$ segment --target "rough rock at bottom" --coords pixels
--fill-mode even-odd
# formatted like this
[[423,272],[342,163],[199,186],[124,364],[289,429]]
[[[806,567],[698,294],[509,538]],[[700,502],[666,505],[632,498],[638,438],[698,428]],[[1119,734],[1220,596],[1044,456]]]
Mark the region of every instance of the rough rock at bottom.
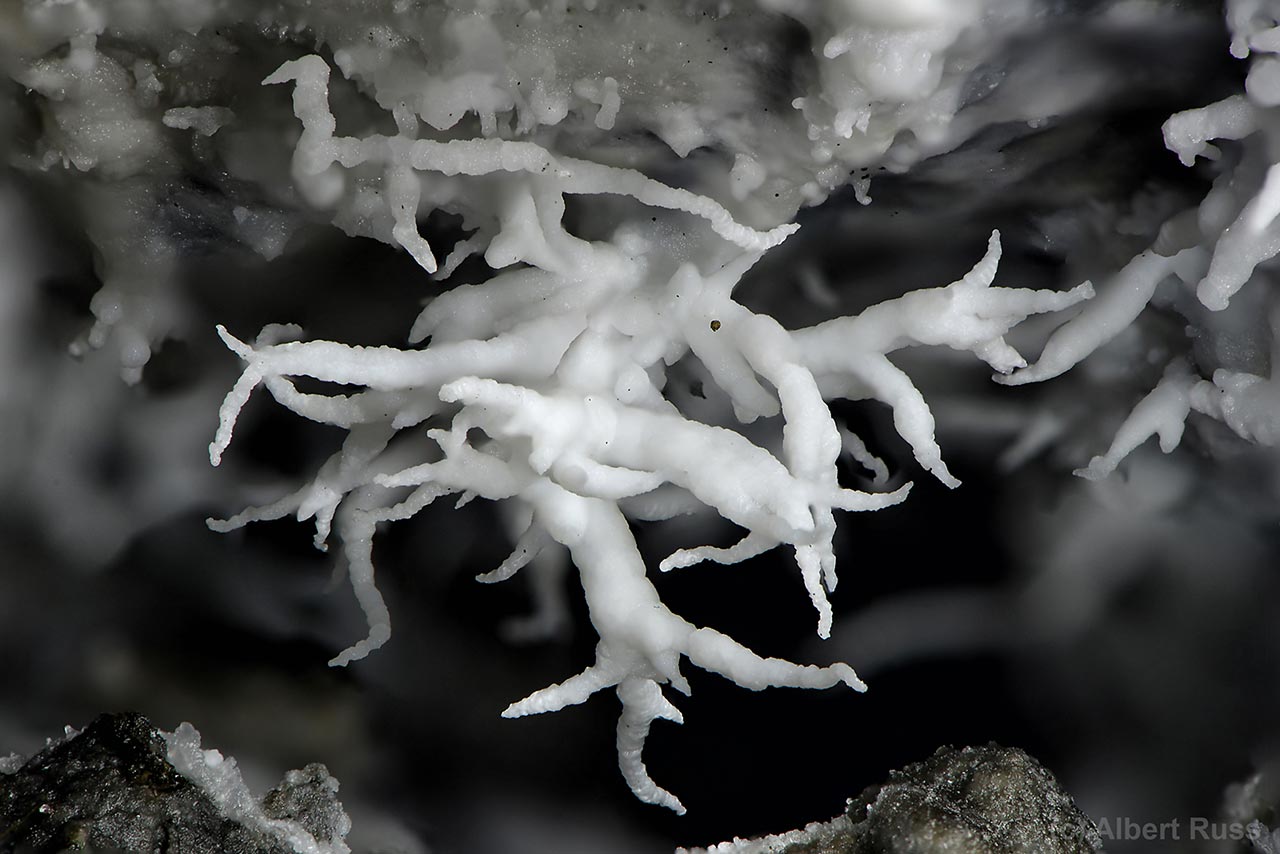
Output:
[[[231,818],[207,791],[177,771],[169,760],[166,738],[147,718],[135,713],[101,715],[80,733],[55,741],[16,770],[0,774],[0,854],[43,854],[67,850],[180,854],[286,854],[298,850],[298,839],[309,841],[304,847],[318,854],[336,854],[347,850],[342,838],[351,824],[336,796],[336,783],[321,764],[289,773],[283,782],[255,804],[247,805]],[[209,750],[211,761],[234,763]]]
[[739,840],[680,854],[923,854],[1092,854],[1103,847],[1096,826],[1060,787],[1052,774],[1024,751],[992,744],[982,747],[940,747],[931,758],[891,773],[888,782],[870,787],[849,802],[845,813],[828,822],[810,824],[804,829],[753,840]]

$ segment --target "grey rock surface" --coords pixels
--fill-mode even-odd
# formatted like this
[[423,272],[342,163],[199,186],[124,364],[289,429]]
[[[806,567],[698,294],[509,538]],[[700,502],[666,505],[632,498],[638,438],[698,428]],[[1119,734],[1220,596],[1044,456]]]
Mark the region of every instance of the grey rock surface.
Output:
[[[224,817],[206,793],[176,771],[168,760],[166,742],[151,721],[136,713],[99,715],[83,732],[52,743],[14,772],[0,775],[0,854],[41,854],[45,852],[78,851],[184,854],[286,854],[289,850],[275,836]],[[294,820],[318,839],[330,839],[346,819],[331,777],[320,764],[291,773],[261,801],[266,818]]]
[[941,747],[929,758],[892,773],[886,783],[870,787],[850,801],[845,814],[829,822],[812,824],[800,831],[710,849],[715,852],[731,851],[735,854],[1088,854],[1101,850],[1102,842],[1096,826],[1061,788],[1052,774],[1024,751],[992,744],[982,747]]

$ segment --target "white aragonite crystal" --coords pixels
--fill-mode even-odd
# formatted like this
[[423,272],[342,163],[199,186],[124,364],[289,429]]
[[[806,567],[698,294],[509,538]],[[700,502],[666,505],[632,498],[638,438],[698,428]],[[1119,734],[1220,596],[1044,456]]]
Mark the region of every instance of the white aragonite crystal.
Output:
[[1218,369],[1214,374],[1211,382],[1201,380],[1191,391],[1191,401],[1193,409],[1222,421],[1244,440],[1265,446],[1272,447],[1280,443],[1280,385],[1274,376],[1269,379],[1251,373]]
[[[351,828],[350,820],[343,811],[330,839],[319,839],[298,821],[268,817],[242,777],[236,761],[215,749],[202,749],[200,733],[190,724],[183,722],[172,733],[160,732],[166,744],[168,761],[179,774],[193,784],[212,801],[222,818],[233,821],[277,840],[282,846],[296,854],[349,854],[350,849],[344,840]],[[338,782],[330,777],[327,782],[336,790]]]
[[1111,474],[1122,459],[1153,435],[1158,436],[1161,450],[1167,454],[1175,450],[1182,438],[1186,419],[1191,409],[1191,393],[1196,380],[1185,363],[1178,361],[1169,366],[1159,384],[1134,407],[1133,411],[1118,430],[1107,452],[1092,459],[1087,467],[1076,471],[1077,475],[1093,480],[1099,480]]
[[764,234],[736,223],[728,211],[711,199],[661,184],[638,172],[554,155],[534,143],[499,140],[456,140],[445,142],[405,137],[369,136],[361,139],[334,137],[336,122],[327,104],[329,65],[317,55],[287,62],[262,82],[269,84],[294,82],[294,109],[305,127],[294,154],[293,175],[313,203],[323,207],[336,204],[344,189],[339,165],[348,168],[371,162],[387,165],[387,201],[396,224],[392,236],[429,272],[436,272],[436,260],[415,227],[420,198],[413,170],[421,170],[453,175],[479,176],[499,172],[523,172],[556,180],[562,193],[627,195],[653,207],[689,212],[706,219],[718,235],[746,248],[763,250],[778,244],[796,229],[796,225],[782,225]]
[[[622,507],[672,491],[747,529],[737,547],[682,549],[661,564],[665,570],[706,560],[735,563],[783,544],[792,547],[823,638],[833,623],[828,593],[835,589],[834,510],[877,510],[905,500],[910,484],[879,494],[840,488],[835,465],[846,444],[824,397],[873,397],[894,406],[898,427],[926,466],[951,486],[923,397],[885,355],[903,346],[926,344],[971,351],[1001,372],[1025,364],[1002,336],[1028,315],[1068,307],[1091,295],[1087,285],[1064,294],[992,287],[999,256],[998,233],[975,269],[948,287],[915,292],[855,316],[795,332],[733,300],[733,288],[764,252],[796,228],[786,223],[764,232],[739,225],[719,203],[628,170],[553,155],[536,144],[492,140],[443,143],[399,137],[337,138],[326,102],[328,66],[313,56],[288,63],[266,82],[296,81],[294,108],[306,127],[295,154],[294,173],[301,182],[367,163],[389,164],[383,181],[413,185],[415,172],[504,177],[505,199],[484,257],[504,270],[481,284],[458,287],[434,300],[413,325],[412,340],[432,339],[423,351],[352,347],[328,341],[292,341],[299,330],[269,327],[252,347],[218,329],[247,366],[223,405],[210,457],[216,465],[230,441],[238,413],[258,384],[298,415],[351,429],[348,442],[309,485],[275,503],[214,524],[219,530],[290,513],[316,520],[317,545],[336,528],[370,634],[332,661],[348,665],[390,638],[390,618],[373,578],[372,539],[378,522],[408,517],[447,493],[519,503],[529,521],[511,557],[481,581],[509,579],[552,542],[566,550],[579,572],[591,620],[600,638],[594,663],[580,674],[510,705],[506,717],[558,710],[614,686],[624,707],[618,733],[619,767],[637,797],[683,812],[682,804],[648,777],[640,752],[653,720],[681,718],[661,692],[662,683],[688,693],[681,657],[747,688],[864,686],[848,665],[809,666],[761,657],[714,629],[697,627],[665,608],[648,577]],[[638,205],[684,212],[697,251],[683,260],[664,258],[657,233],[628,225],[604,242],[570,236],[561,223],[566,193],[627,195]],[[781,414],[781,459],[738,432],[692,419],[663,394],[666,368],[687,356],[701,362],[744,422]],[[302,393],[290,379],[302,376],[361,388],[343,397]],[[426,432],[434,448],[395,434],[431,416],[450,419],[450,427]],[[415,230],[401,245],[432,270]],[[682,502],[650,509],[651,519],[682,511]],[[852,443],[857,458],[874,466],[874,456]],[[414,208],[409,190],[397,197]]]
[[1208,106],[1180,112],[1166,121],[1163,127],[1163,133],[1166,146],[1178,156],[1183,165],[1191,166],[1197,157],[1206,155],[1210,141],[1216,139],[1240,140],[1255,132],[1258,125],[1258,113],[1247,97],[1242,95],[1234,95]]
[[1097,296],[1084,307],[1077,316],[1055,331],[1046,344],[1038,362],[997,378],[999,382],[1014,385],[1040,381],[1061,375],[1128,327],[1146,307],[1159,284],[1175,270],[1176,260],[1148,251],[1139,255],[1105,284]]
[[855,317],[839,318],[794,333],[806,362],[823,381],[826,394],[853,399],[869,397],[888,403],[893,409],[896,429],[910,444],[918,462],[949,487],[960,485],[947,469],[934,436],[934,418],[926,402],[909,378],[886,358],[886,354],[905,346],[921,344],[945,345],[958,350],[969,350],[1000,372],[997,379],[1026,363],[1003,339],[1004,334],[1029,315],[1065,309],[1094,295],[1088,282],[1065,293],[991,287],[1000,250],[998,233],[992,232],[986,256],[964,278],[943,288],[922,289],[874,306]]
[[[1165,221],[1155,242],[1099,288],[1099,295],[1050,336],[1037,363],[996,379],[1012,385],[1042,381],[1059,376],[1127,332],[1131,332],[1163,283],[1171,285],[1160,307],[1173,308],[1187,319],[1187,341],[1170,362],[1161,381],[1136,404],[1115,434],[1107,450],[1074,473],[1094,481],[1109,476],[1126,457],[1152,435],[1158,436],[1162,452],[1171,453],[1180,443],[1188,417],[1193,411],[1226,424],[1241,440],[1271,446],[1279,439],[1280,399],[1274,380],[1236,365],[1215,365],[1213,353],[1195,348],[1194,340],[1214,335],[1217,324],[1231,330],[1242,311],[1271,311],[1270,340],[1275,343],[1277,330],[1271,263],[1280,251],[1280,165],[1277,161],[1280,97],[1280,42],[1272,5],[1250,0],[1228,0],[1225,8],[1233,56],[1250,61],[1244,92],[1172,116],[1163,124],[1164,145],[1189,167],[1201,157],[1211,162],[1216,173],[1213,185],[1198,206],[1177,213]],[[1248,295],[1249,308],[1237,310],[1235,320],[1215,321],[1213,313],[1227,313],[1246,285],[1263,290]],[[1163,342],[1149,350],[1153,360],[1166,351]],[[1188,307],[1183,294],[1194,294],[1196,309]],[[1277,356],[1272,352],[1272,378]]]

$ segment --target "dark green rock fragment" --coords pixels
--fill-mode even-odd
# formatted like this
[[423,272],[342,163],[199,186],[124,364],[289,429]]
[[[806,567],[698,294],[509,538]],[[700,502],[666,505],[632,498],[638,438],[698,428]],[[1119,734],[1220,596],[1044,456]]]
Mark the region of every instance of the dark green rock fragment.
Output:
[[891,773],[888,782],[868,788],[850,802],[845,815],[825,824],[811,826],[801,833],[802,840],[780,838],[776,845],[763,847],[770,854],[1092,854],[1102,848],[1097,828],[1060,787],[1051,773],[1023,751],[991,744],[983,747],[941,748],[928,759]]
[[[155,725],[137,713],[102,714],[78,735],[53,743],[11,774],[0,774],[0,854],[52,854],[63,851],[124,852],[131,854],[289,854],[277,838],[223,817],[207,795],[173,768],[167,759],[167,745]],[[319,839],[330,839],[346,819],[334,791],[336,787],[322,766],[313,765],[291,774],[262,801],[267,817],[296,820]]]

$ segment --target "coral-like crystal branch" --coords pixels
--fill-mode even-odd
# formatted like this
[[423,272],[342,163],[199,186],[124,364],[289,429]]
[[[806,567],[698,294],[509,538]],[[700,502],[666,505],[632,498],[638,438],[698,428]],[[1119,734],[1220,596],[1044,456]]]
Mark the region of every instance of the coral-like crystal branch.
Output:
[[[732,564],[781,545],[792,548],[824,638],[833,620],[828,595],[835,588],[834,511],[874,511],[904,501],[911,484],[875,494],[840,487],[835,463],[847,445],[869,466],[878,461],[839,429],[825,401],[831,397],[874,398],[893,406],[898,429],[926,469],[951,486],[925,400],[887,354],[907,345],[943,345],[972,352],[1002,373],[1026,364],[1002,337],[1027,315],[1066,308],[1091,295],[1087,285],[1066,293],[992,287],[1001,245],[993,232],[987,254],[970,273],[947,287],[913,292],[853,316],[794,331],[734,300],[733,289],[765,250],[795,229],[788,224],[763,232],[740,226],[718,203],[623,169],[555,156],[533,144],[488,140],[443,143],[400,137],[337,138],[327,103],[328,65],[311,57],[286,63],[267,83],[295,81],[294,107],[305,128],[294,159],[294,178],[316,197],[341,190],[345,169],[378,164],[397,225],[394,238],[430,272],[435,258],[415,227],[420,185],[434,174],[503,175],[507,201],[484,255],[491,265],[509,267],[482,284],[458,287],[436,298],[413,325],[412,339],[432,338],[425,349],[359,348],[328,341],[297,341],[297,328],[268,327],[251,347],[219,328],[224,341],[246,364],[241,378],[227,396],[210,456],[217,465],[231,438],[238,412],[260,384],[282,405],[307,418],[349,429],[348,441],[307,486],[278,502],[213,525],[220,529],[290,513],[315,520],[317,545],[336,527],[355,592],[370,622],[369,636],[333,660],[344,665],[383,645],[391,634],[387,609],[374,583],[371,547],[377,523],[411,516],[444,494],[518,503],[530,523],[510,558],[481,581],[508,579],[552,542],[564,548],[576,565],[599,642],[594,664],[570,679],[534,693],[503,712],[508,718],[556,710],[614,686],[623,705],[617,745],[624,778],[639,798],[683,812],[680,801],[651,781],[639,753],[654,719],[681,720],[659,686],[689,693],[681,658],[746,688],[864,686],[847,664],[820,667],[761,657],[722,633],[693,625],[666,608],[649,579],[623,510],[626,500],[673,493],[710,509],[748,531],[738,546],[681,549],[661,564],[666,570],[707,560]],[[570,235],[560,222],[566,193],[629,196],[636,205],[683,212],[695,252],[681,261],[666,257],[657,231],[625,225],[608,241],[586,241]],[[667,369],[686,358],[700,362],[742,421],[781,415],[780,456],[731,429],[694,420],[664,395]],[[304,394],[292,382],[298,376],[360,387],[353,395]],[[431,416],[448,419],[449,428],[428,430],[426,442],[403,431]],[[675,513],[652,508],[648,519]]]

